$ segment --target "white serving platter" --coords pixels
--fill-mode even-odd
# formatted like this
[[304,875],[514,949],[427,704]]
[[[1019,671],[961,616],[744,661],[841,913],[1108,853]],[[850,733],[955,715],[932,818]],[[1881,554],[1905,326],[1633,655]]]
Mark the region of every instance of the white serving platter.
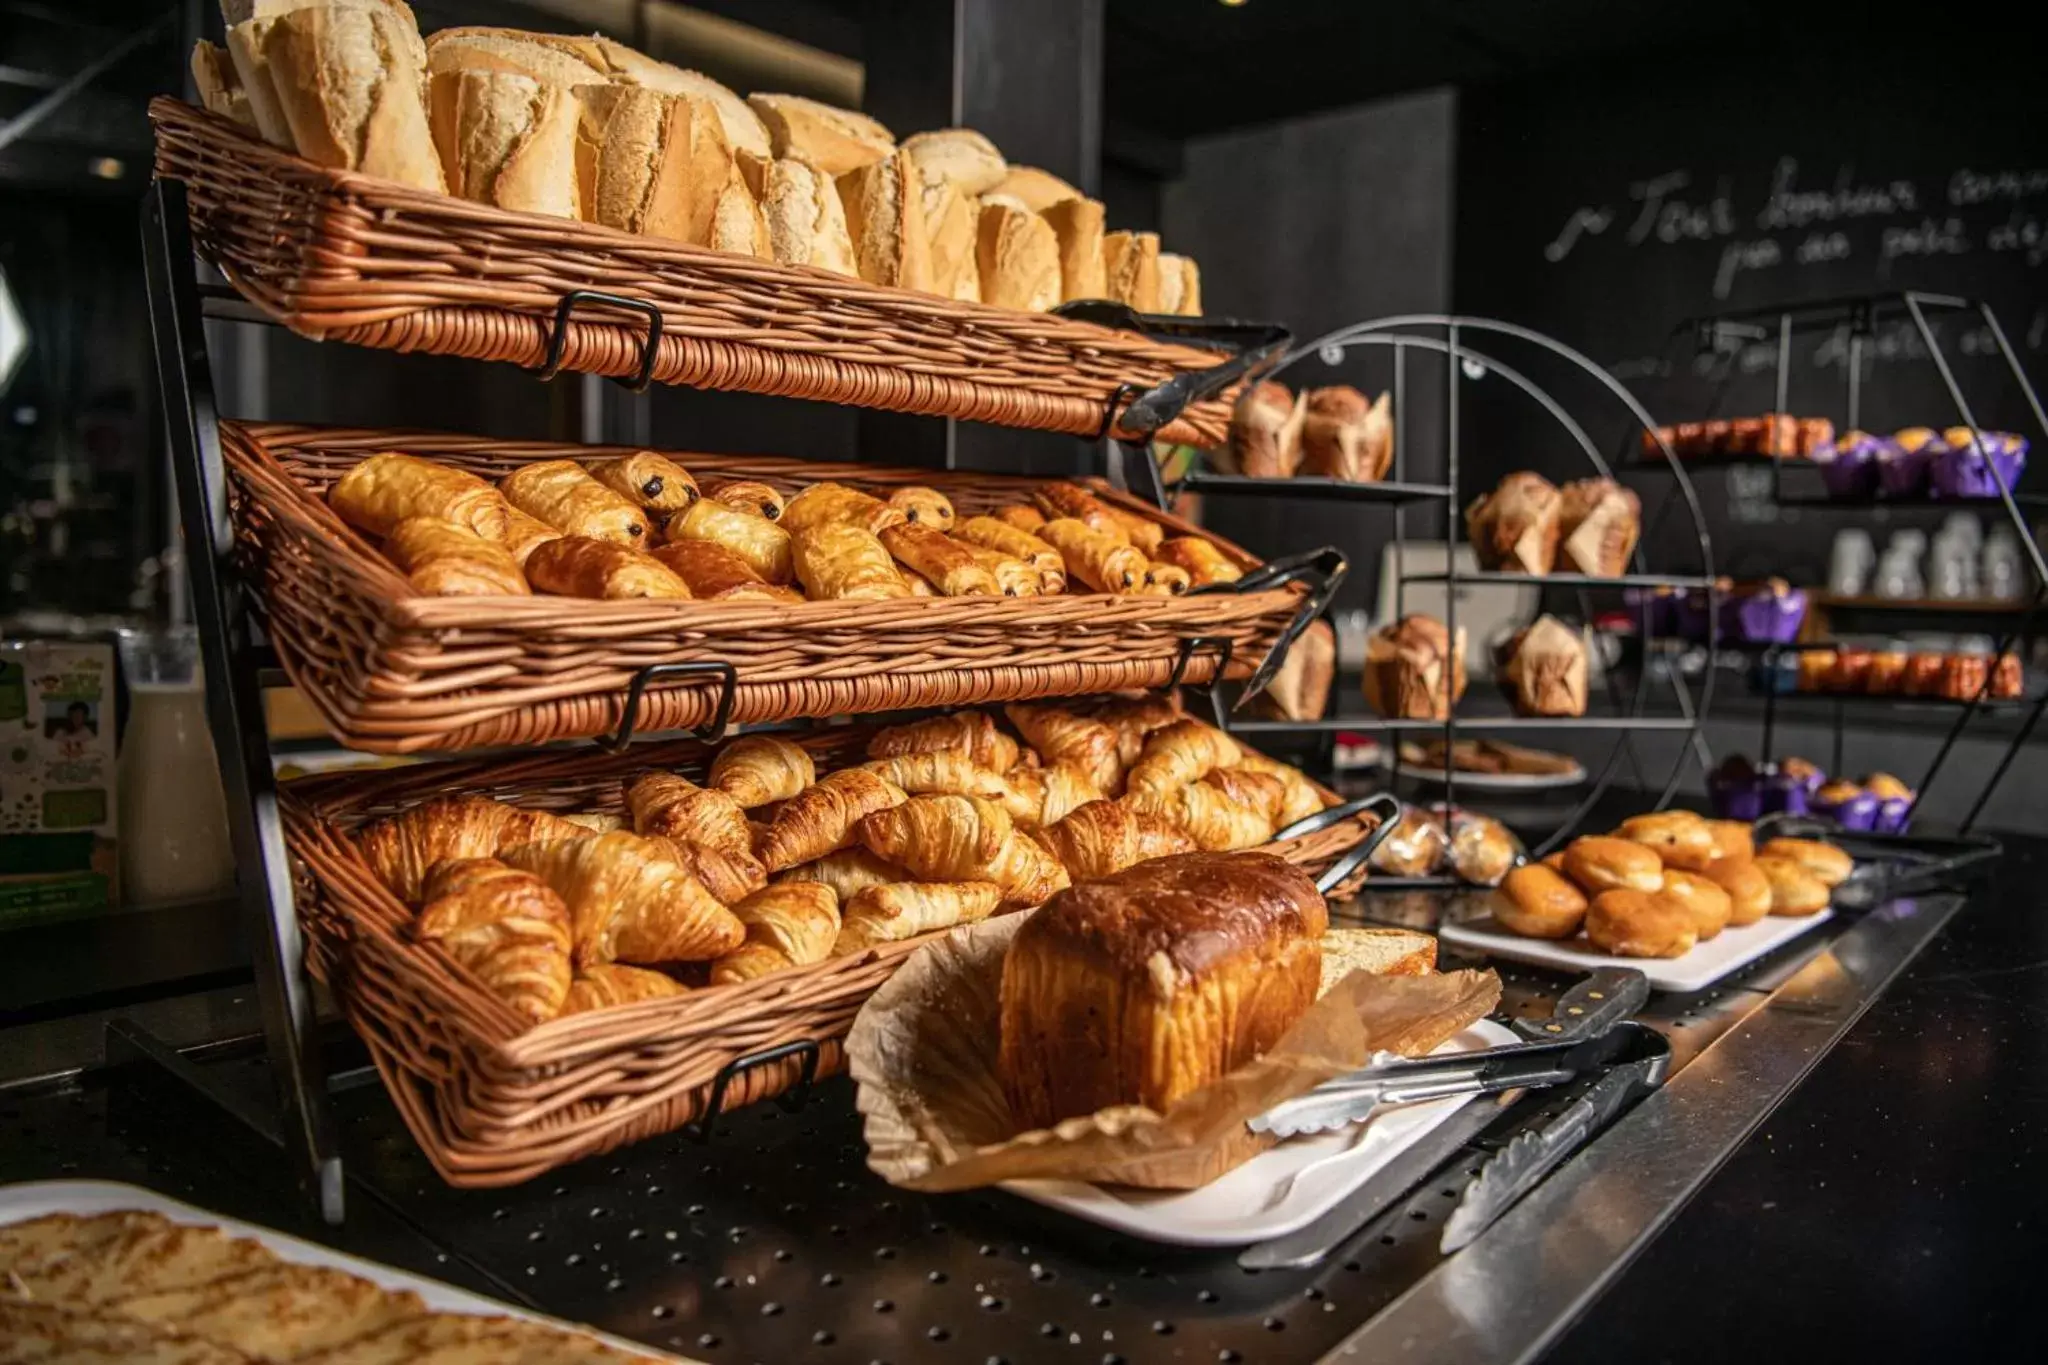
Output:
[[[1504,793],[1547,791],[1581,785],[1588,779],[1583,764],[1576,763],[1570,771],[1558,773],[1489,773],[1458,770],[1454,771],[1455,787],[1462,791]],[[1443,770],[1439,767],[1402,760],[1400,774],[1420,783],[1443,786],[1445,782]],[[1391,773],[1394,767],[1392,753],[1382,752],[1378,766]]]
[[1442,943],[1470,951],[1579,974],[1603,967],[1628,967],[1643,972],[1653,989],[1678,993],[1697,992],[1834,917],[1831,907],[1805,917],[1768,916],[1750,925],[1729,928],[1676,959],[1651,959],[1610,956],[1593,949],[1582,936],[1558,941],[1519,936],[1502,929],[1491,916],[1441,926],[1437,934]]
[[[1147,1240],[1189,1246],[1235,1246],[1274,1238],[1308,1225],[1370,1179],[1410,1145],[1448,1118],[1469,1096],[1394,1107],[1344,1131],[1290,1139],[1196,1190],[1158,1191],[1061,1181],[1009,1181],[1000,1187],[1039,1204]],[[1480,1050],[1522,1041],[1508,1029],[1489,1020],[1479,1021],[1438,1047],[1437,1054]]]
[[586,1326],[555,1319],[264,1227],[229,1218],[124,1182],[86,1181],[26,1182],[0,1186],[0,1226],[64,1212],[83,1217],[126,1211],[152,1211],[174,1222],[214,1227],[229,1235],[255,1239],[284,1261],[344,1271],[390,1290],[416,1292],[430,1310],[454,1314],[517,1318],[571,1332],[651,1361],[683,1360],[640,1344],[595,1331]]

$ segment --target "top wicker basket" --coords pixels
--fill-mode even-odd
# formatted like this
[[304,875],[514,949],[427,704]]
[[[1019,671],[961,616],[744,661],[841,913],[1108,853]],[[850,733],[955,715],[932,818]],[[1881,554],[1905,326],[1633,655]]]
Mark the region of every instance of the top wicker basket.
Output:
[[[1055,316],[965,303],[558,218],[508,211],[315,164],[252,138],[232,121],[163,96],[149,106],[156,133],[156,175],[185,184],[195,246],[256,306],[298,333],[378,348],[428,352],[626,378],[641,372],[649,321],[613,311],[562,323],[558,356],[548,347],[567,295],[591,290],[660,309],[661,329],[650,375],[662,383],[768,394],[1086,436],[1100,433],[1120,402],[1181,374],[1213,368],[1226,356]],[[1170,442],[1215,445],[1227,428],[1228,402],[1218,397],[1190,404],[1155,435]]]

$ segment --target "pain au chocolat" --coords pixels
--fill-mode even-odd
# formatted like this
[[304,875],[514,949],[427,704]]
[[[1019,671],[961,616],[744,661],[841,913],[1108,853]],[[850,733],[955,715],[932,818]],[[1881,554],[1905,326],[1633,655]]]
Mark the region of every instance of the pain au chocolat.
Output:
[[1327,913],[1323,898],[1303,872],[1269,855],[1195,853],[1147,861],[1109,878],[1078,884],[1057,894],[1019,930],[1006,956],[1002,985],[999,1072],[1019,1127],[1030,1130],[1112,1106],[1138,1104],[1162,1113],[1187,1095],[1268,1051],[1316,999]]

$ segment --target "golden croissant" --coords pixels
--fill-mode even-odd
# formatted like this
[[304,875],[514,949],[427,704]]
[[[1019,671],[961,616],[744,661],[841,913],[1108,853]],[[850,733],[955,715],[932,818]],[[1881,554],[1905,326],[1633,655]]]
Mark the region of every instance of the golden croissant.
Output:
[[554,814],[524,809],[481,796],[441,797],[367,826],[354,838],[358,851],[377,878],[408,904],[418,904],[427,875],[437,862],[488,857],[514,845],[538,841],[572,839],[587,835],[585,830]]
[[1162,797],[1188,785],[1217,768],[1231,766],[1240,762],[1243,750],[1234,740],[1213,727],[1187,717],[1150,734],[1138,760],[1127,773],[1126,792]]
[[410,517],[396,524],[382,546],[385,552],[406,574],[409,585],[420,593],[433,596],[530,595],[531,590],[515,556],[503,543],[485,538],[452,523],[429,517]]
[[959,751],[928,751],[872,760],[860,766],[911,795],[943,793],[978,796],[1001,804],[1016,820],[1037,824],[1043,803],[1013,788],[1003,775],[981,767]]
[[625,789],[625,801],[636,833],[702,845],[728,854],[751,855],[751,835],[742,807],[723,791],[709,790],[675,774],[654,771],[641,777]]
[[713,898],[730,907],[759,890],[768,883],[767,870],[750,851],[730,852],[695,843],[671,841],[674,860],[700,882]]
[[677,513],[686,509],[701,497],[694,477],[681,466],[665,456],[649,451],[641,451],[629,456],[593,462],[585,466],[586,471],[601,484],[643,509],[654,523],[664,525]]
[[1014,768],[1022,754],[1015,740],[1003,733],[990,716],[978,711],[961,711],[880,730],[868,742],[867,753],[872,758],[884,758],[912,752],[951,750],[965,754],[975,765],[1001,772]]
[[605,600],[657,599],[684,600],[693,596],[686,582],[674,571],[651,556],[610,541],[575,535],[568,535],[536,545],[529,553],[524,569],[533,588],[545,593]]
[[747,980],[792,966],[802,966],[821,961],[830,954],[842,923],[837,895],[829,885],[815,882],[780,882],[757,893],[733,909],[746,928],[746,942],[737,950],[713,963],[710,974],[712,985]]
[[956,519],[956,511],[950,500],[942,493],[932,487],[912,485],[895,490],[887,500],[888,505],[901,511],[908,523],[929,527],[943,532],[953,529]]
[[722,480],[706,484],[704,488],[705,496],[731,509],[773,521],[780,520],[786,502],[780,492],[771,485],[758,480]]
[[789,740],[766,735],[743,737],[725,745],[714,758],[709,771],[709,785],[731,797],[741,808],[749,810],[794,797],[816,780],[814,761],[808,750]]
[[989,881],[1001,887],[1004,900],[1017,905],[1035,905],[1069,883],[1065,871],[1047,849],[1017,828],[1003,807],[977,797],[940,795],[909,798],[897,806],[865,817],[856,828],[857,837],[873,853],[905,867],[919,880],[944,882]]
[[905,793],[877,775],[857,769],[834,772],[783,803],[759,843],[755,853],[772,873],[804,863],[836,850],[849,841],[859,820],[905,800]]
[[[810,600],[868,600],[910,597],[911,590],[882,541],[861,527],[843,522],[828,522],[794,531],[792,549],[794,572]],[[792,502],[785,518],[795,513],[797,502]]]
[[859,891],[868,887],[910,880],[906,870],[856,845],[798,865],[777,874],[775,884],[812,880],[832,887],[842,905]]
[[561,1014],[566,1016],[608,1007],[688,994],[688,988],[660,972],[613,963],[591,965],[579,972],[569,987]]
[[482,986],[527,1021],[539,1023],[557,1015],[570,988],[572,942],[569,912],[562,899],[538,878],[489,857],[440,862],[428,876],[424,889],[425,905],[414,924],[415,939],[439,944],[461,965],[475,975]]
[[1069,575],[1095,591],[1110,593],[1137,593],[1142,587],[1148,562],[1144,555],[1126,541],[1097,530],[1071,518],[1058,518],[1048,522],[1035,533],[1060,553]]
[[1050,763],[1077,766],[1104,794],[1118,790],[1123,780],[1123,765],[1119,755],[1118,733],[1110,726],[1053,703],[1014,703],[1005,707],[1005,715],[1038,753]]
[[378,537],[386,536],[405,518],[425,516],[455,524],[489,540],[504,541],[507,528],[507,502],[500,493],[482,478],[458,469],[402,453],[386,452],[373,455],[350,468],[328,491],[327,500],[335,512],[351,526]]
[[1197,851],[1196,842],[1164,816],[1141,813],[1122,801],[1095,800],[1078,808],[1045,830],[1046,841],[1074,881],[1107,877],[1148,859]]
[[745,562],[764,581],[775,586],[789,584],[794,576],[793,550],[790,533],[777,523],[708,498],[703,499],[669,522],[665,534],[670,543],[697,539],[717,543]]
[[1240,771],[1228,786],[1215,784],[1216,773],[1179,791],[1177,820],[1202,851],[1219,852],[1243,850],[1269,841],[1278,826],[1277,817],[1286,791],[1279,780],[1270,776]]
[[652,528],[649,519],[634,502],[600,482],[574,461],[563,459],[538,462],[524,466],[499,481],[499,490],[512,506],[570,536],[579,536],[641,549],[652,542]]
[[674,859],[672,846],[665,840],[617,832],[574,840],[525,844],[505,850],[501,858],[509,865],[535,873],[560,895],[570,910],[578,968],[614,959],[643,964],[716,958],[737,948],[744,938],[744,926]]
[[855,894],[844,908],[842,925],[832,955],[847,956],[881,943],[901,941],[938,930],[986,919],[1003,902],[1002,888],[985,880],[960,882],[908,882],[867,888]]
[[886,526],[904,523],[908,519],[904,510],[846,485],[826,481],[809,485],[786,502],[780,523],[793,535],[831,524],[844,524],[877,534]]
[[1248,748],[1243,748],[1235,768],[1269,775],[1279,780],[1286,791],[1276,818],[1278,827],[1284,828],[1321,811],[1330,803],[1309,779],[1299,769],[1273,759]]
[[1109,726],[1117,735],[1119,757],[1126,768],[1135,763],[1142,753],[1145,741],[1154,732],[1184,718],[1177,696],[1148,695],[1140,698],[1116,697],[1094,704],[1086,712],[1091,718]]

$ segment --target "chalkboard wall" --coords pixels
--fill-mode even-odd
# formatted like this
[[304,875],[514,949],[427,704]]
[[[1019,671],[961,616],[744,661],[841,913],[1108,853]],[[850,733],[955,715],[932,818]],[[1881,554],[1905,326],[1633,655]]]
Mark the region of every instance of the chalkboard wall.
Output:
[[[1579,349],[1636,393],[1661,421],[1700,420],[1718,397],[1690,343],[1668,344],[1679,320],[1724,310],[1907,288],[1959,294],[1991,303],[2030,374],[2041,380],[2048,355],[2048,123],[2039,117],[2033,78],[2008,70],[1991,34],[1967,60],[1908,49],[1689,52],[1465,93],[1461,104],[1454,295],[1461,311],[1525,322]],[[1801,513],[1745,499],[1737,470],[1704,475],[1722,570],[1818,578],[1840,513]],[[1570,473],[1579,462],[1566,438],[1533,410],[1483,381],[1471,386],[1465,480],[1469,491],[1516,467]],[[1909,319],[1879,326],[1864,364],[1864,425],[1878,429],[1959,421]],[[1944,322],[1937,331],[1982,422],[2033,433],[2022,398],[1980,323]],[[1813,334],[1795,342],[1790,406],[1841,422],[1846,414],[1846,334]],[[1774,346],[1755,346],[1735,359],[1718,414],[1759,413],[1772,407]],[[1625,442],[1623,408],[1539,360],[1535,377],[1555,378],[1603,451]],[[2038,468],[2026,486],[2048,487]]]

